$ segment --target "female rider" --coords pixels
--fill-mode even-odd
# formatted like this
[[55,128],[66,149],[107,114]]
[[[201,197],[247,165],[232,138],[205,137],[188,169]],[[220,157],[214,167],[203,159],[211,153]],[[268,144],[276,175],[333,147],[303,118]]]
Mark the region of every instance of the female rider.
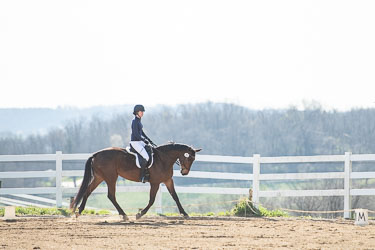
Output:
[[141,168],[141,172],[140,181],[144,183],[148,180],[145,179],[145,172],[147,163],[149,160],[149,156],[147,152],[146,153],[145,145],[150,143],[153,145],[155,145],[147,136],[143,131],[143,126],[141,122],[141,118],[143,117],[145,110],[143,105],[135,105],[133,113],[135,117],[132,121],[131,129],[132,129],[130,145],[132,146],[134,150],[136,150],[141,157],[138,157]]

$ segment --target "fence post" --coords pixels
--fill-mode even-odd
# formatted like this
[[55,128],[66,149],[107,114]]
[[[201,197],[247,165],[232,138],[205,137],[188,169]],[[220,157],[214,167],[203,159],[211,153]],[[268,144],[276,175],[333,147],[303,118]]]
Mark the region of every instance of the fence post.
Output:
[[56,206],[60,208],[61,206],[62,208],[62,152],[60,151],[56,151]]
[[344,218],[346,219],[350,219],[351,217],[351,212],[347,211],[351,209],[351,198],[350,194],[351,184],[351,178],[350,178],[352,170],[352,164],[351,157],[352,153],[350,152],[345,152],[345,166],[344,170],[345,174],[344,181]]
[[258,206],[259,202],[259,184],[260,166],[260,155],[258,154],[254,154],[253,157],[253,200],[255,204],[255,206]]

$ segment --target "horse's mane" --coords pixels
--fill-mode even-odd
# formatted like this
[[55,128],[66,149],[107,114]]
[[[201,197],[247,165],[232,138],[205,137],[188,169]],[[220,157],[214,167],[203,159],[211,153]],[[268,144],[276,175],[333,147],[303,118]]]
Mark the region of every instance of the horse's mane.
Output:
[[165,144],[164,144],[157,147],[157,149],[168,151],[171,150],[175,150],[182,151],[187,149],[187,148],[192,150],[194,151],[192,147],[188,145],[180,143],[170,142]]

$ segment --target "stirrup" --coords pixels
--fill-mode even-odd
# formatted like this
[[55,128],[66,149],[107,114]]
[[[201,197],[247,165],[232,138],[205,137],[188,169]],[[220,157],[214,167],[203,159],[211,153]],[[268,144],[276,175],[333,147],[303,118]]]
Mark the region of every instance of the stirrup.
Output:
[[150,178],[150,177],[149,173],[147,173],[142,177],[140,178],[140,182],[144,183],[149,182]]
[[148,182],[147,181],[145,176],[141,178],[140,181],[140,182],[144,183]]
[[[144,169],[142,172],[142,168],[141,170],[141,175],[139,180],[141,181],[139,182],[146,183],[147,179],[146,181],[146,173]],[[143,172],[143,175],[142,173]]]
[[150,175],[146,173],[144,177],[145,182],[149,182],[150,178]]

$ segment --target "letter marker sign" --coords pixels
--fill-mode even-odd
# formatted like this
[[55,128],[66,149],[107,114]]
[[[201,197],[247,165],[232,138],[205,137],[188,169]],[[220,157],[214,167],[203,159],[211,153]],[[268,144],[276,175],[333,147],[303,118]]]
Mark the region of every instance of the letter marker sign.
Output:
[[355,209],[355,223],[353,224],[361,226],[365,226],[369,224],[368,219],[368,210],[366,209]]

